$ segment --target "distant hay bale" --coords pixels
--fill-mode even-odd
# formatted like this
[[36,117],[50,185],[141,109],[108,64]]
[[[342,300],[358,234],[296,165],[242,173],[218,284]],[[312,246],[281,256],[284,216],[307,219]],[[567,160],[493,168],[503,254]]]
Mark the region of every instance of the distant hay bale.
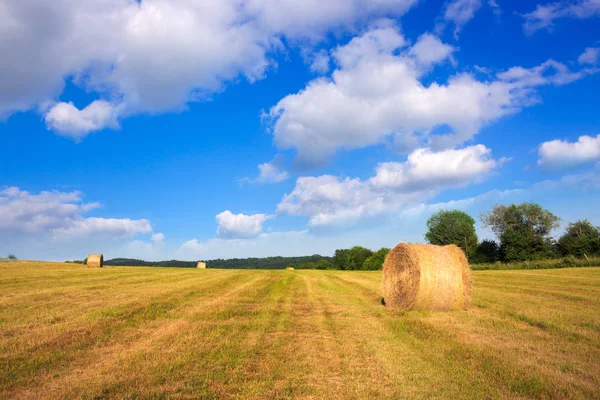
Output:
[[383,265],[382,282],[384,301],[387,307],[400,310],[425,310],[438,311],[463,310],[467,308],[470,302],[472,285],[470,268],[466,257],[461,249],[454,245],[442,246],[400,243],[389,252]]
[[89,254],[87,260],[87,266],[89,267],[98,268],[102,268],[103,266],[103,255],[101,254]]
[[197,264],[197,268],[202,269],[206,269],[206,263],[204,262],[198,262]]
[[295,270],[295,268],[293,267],[287,267],[284,269],[289,270]]

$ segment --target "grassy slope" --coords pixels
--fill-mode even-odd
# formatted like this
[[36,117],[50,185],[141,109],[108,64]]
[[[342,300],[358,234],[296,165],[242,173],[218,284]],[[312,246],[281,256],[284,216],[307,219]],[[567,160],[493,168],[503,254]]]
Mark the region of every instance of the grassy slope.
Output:
[[19,262],[0,264],[0,398],[130,397],[277,398],[478,398],[493,397],[600,398],[600,268],[523,271],[475,271],[473,307],[467,312],[439,313],[393,313],[380,306],[380,272],[191,270],[187,269],[121,268],[88,269],[79,265]]

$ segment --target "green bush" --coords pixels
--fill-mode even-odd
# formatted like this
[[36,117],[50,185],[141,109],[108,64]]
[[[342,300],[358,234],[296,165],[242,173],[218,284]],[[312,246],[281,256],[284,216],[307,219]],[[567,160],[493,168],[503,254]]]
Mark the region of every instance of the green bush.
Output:
[[382,266],[385,260],[385,258],[390,250],[389,248],[382,248],[376,252],[366,259],[363,265],[363,269],[368,270],[378,270],[382,269]]
[[600,229],[591,224],[588,220],[580,220],[569,224],[564,234],[559,239],[557,243],[557,248],[561,255],[566,256],[571,256],[580,257],[598,255],[600,252]]
[[332,263],[324,259],[319,261],[316,264],[316,269],[321,270],[326,270],[333,269],[333,265]]

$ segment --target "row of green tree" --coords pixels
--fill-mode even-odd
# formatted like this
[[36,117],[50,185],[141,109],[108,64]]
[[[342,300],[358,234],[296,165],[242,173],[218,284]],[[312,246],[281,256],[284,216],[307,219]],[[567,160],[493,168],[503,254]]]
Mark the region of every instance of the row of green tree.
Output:
[[430,217],[427,222],[427,232],[424,237],[430,244],[443,245],[454,244],[462,248],[472,263],[491,263],[499,261],[506,262],[538,260],[568,256],[581,257],[600,256],[600,229],[587,220],[581,220],[568,224],[566,231],[557,240],[551,235],[553,230],[559,227],[560,218],[536,203],[523,203],[518,205],[496,205],[488,212],[480,216],[483,227],[493,230],[497,240],[484,240],[480,243],[476,234],[475,220],[465,212],[457,210],[441,210]]
[[[322,265],[324,261],[331,265],[332,258],[315,254],[310,256],[286,257],[244,258],[206,260],[207,268],[236,269],[283,269],[289,266],[293,266],[297,268],[308,267],[313,270],[317,264]],[[122,258],[115,258],[104,261],[104,265],[111,266],[154,266],[184,268],[196,268],[198,262],[194,261],[167,260],[169,261],[148,261],[136,259]],[[84,259],[82,263],[87,262]]]
[[323,259],[317,262],[309,262],[298,264],[291,264],[287,266],[299,269],[339,270],[376,270],[381,269],[385,258],[390,249],[388,248],[382,248],[375,252],[367,248],[360,246],[355,246],[349,249],[340,249],[336,250],[333,259]]

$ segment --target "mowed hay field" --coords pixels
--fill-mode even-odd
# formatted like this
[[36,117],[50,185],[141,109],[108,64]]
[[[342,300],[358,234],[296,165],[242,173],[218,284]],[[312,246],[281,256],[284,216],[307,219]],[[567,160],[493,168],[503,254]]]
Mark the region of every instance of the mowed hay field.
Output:
[[381,306],[381,272],[221,270],[129,267],[94,269],[74,264],[17,262],[0,264],[0,397],[5,398],[333,398],[600,398],[600,268],[523,271],[482,271],[473,273],[473,302],[468,312],[392,312]]

